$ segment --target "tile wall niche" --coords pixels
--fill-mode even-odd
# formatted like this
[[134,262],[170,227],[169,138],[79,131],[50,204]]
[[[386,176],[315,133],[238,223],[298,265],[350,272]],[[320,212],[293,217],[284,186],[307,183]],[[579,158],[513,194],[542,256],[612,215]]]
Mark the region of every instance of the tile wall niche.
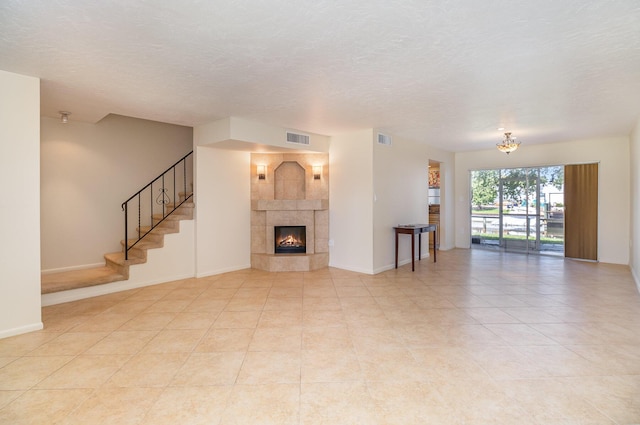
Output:
[[[268,271],[311,271],[328,266],[329,260],[328,240],[329,236],[329,175],[328,154],[261,154],[253,153],[251,157],[251,267]],[[306,254],[275,254],[274,226],[299,226],[306,226]],[[322,165],[321,179],[314,179],[313,166]],[[265,166],[265,179],[258,179],[258,166]]]

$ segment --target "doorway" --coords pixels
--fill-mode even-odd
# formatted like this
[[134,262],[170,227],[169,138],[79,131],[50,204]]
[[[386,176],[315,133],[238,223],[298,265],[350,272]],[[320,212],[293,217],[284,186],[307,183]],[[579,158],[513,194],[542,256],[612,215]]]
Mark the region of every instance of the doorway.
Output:
[[514,252],[531,253],[541,253],[553,255],[564,255],[564,170],[562,166],[501,169],[471,171],[472,200],[471,211],[471,237],[472,247],[491,248]]
[[440,228],[441,220],[440,221],[441,214],[440,214],[442,202],[441,189],[441,163],[433,160],[429,160],[428,173],[428,212],[429,224],[436,224],[438,227],[438,231],[434,233],[429,231],[429,248],[439,247],[441,230]]

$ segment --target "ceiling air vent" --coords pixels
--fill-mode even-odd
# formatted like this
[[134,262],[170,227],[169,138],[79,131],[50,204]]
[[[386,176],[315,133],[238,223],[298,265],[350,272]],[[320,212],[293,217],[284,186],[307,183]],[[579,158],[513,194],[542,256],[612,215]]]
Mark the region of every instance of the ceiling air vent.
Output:
[[300,144],[305,145],[309,145],[310,141],[310,137],[307,135],[290,132],[286,132],[286,141],[289,143]]
[[391,136],[385,135],[381,133],[378,133],[378,144],[390,146],[392,144],[392,140]]

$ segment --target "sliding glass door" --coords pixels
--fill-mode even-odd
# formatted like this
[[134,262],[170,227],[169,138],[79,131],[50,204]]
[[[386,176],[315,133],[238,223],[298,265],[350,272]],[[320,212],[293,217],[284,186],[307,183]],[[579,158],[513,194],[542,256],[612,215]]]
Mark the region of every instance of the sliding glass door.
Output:
[[563,188],[563,167],[537,167],[471,171],[472,203],[471,211],[472,247],[485,247],[518,252],[535,253],[543,252],[562,255],[564,251]]
[[512,169],[500,170],[501,177],[499,183],[500,200],[499,204],[501,224],[500,229],[502,245],[505,250],[526,252],[539,250],[540,234],[540,227],[538,221],[540,204],[539,199],[538,170],[534,169]]

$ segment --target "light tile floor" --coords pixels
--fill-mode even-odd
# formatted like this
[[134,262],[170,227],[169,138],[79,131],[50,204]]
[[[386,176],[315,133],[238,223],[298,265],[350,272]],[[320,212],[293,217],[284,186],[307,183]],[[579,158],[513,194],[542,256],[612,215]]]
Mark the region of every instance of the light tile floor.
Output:
[[627,267],[475,250],[455,250],[439,252],[437,263],[421,260],[412,274],[410,265],[373,276],[333,269],[304,273],[271,273],[249,270],[199,279],[195,278],[44,308],[45,330],[0,340],[0,424],[225,424],[640,424],[640,296]]

